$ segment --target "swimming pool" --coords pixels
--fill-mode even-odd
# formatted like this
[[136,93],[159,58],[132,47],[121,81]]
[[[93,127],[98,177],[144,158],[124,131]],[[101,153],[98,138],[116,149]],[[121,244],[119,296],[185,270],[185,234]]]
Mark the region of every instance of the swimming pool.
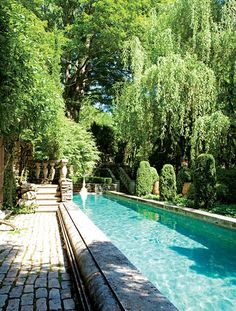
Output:
[[145,204],[124,199],[120,197],[108,195],[88,195],[86,202],[83,205],[80,195],[75,195],[74,200],[84,212],[111,240],[142,273],[181,311],[189,310],[220,311],[235,310],[236,300],[236,232],[194,219],[152,207]]

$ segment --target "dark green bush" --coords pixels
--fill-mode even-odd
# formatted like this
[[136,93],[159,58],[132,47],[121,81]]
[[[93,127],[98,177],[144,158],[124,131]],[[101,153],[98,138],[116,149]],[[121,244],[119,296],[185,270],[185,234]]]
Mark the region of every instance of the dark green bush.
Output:
[[160,180],[160,198],[163,200],[168,201],[172,201],[175,199],[176,195],[176,175],[173,166],[170,164],[165,164],[162,169],[161,171]]
[[182,193],[182,189],[185,182],[189,182],[192,180],[191,176],[191,172],[189,168],[185,166],[181,168],[178,173],[176,179],[177,193],[180,194]]
[[151,193],[152,191],[153,179],[150,165],[148,161],[141,161],[139,167],[137,171],[136,184],[136,194],[139,196],[143,196]]
[[188,194],[187,193],[187,198],[190,200],[194,200],[195,196],[195,188],[193,183],[191,183]]
[[217,194],[217,200],[222,202],[229,203],[236,203],[236,168],[224,169],[220,168],[218,169],[217,170],[217,190],[216,188]]
[[206,208],[208,209],[212,207],[215,201],[216,197],[216,174],[215,161],[213,156],[209,154],[201,154],[196,160],[194,175],[194,180],[195,194],[194,203],[196,208]]

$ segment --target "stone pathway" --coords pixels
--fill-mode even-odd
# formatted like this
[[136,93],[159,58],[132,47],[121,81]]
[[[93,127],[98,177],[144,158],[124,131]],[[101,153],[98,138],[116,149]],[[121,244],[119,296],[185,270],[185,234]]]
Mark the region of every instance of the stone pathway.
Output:
[[37,310],[41,311],[54,310],[78,310],[75,303],[75,298],[73,294],[71,278],[67,271],[67,259],[63,250],[57,220],[55,213],[35,213],[37,214],[18,215],[12,220],[19,230],[14,231],[10,231],[8,226],[0,225],[0,311],[29,311]]

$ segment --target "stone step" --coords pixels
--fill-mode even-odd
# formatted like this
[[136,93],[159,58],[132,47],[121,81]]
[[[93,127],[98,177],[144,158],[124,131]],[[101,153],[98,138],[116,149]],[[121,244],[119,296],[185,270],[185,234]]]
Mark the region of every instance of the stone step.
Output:
[[50,199],[46,200],[36,200],[38,206],[51,206],[53,205],[58,206],[58,205],[60,201],[58,200],[53,199]]
[[37,194],[55,194],[59,193],[60,195],[60,190],[59,192],[57,188],[40,188],[37,190]]
[[57,206],[40,206],[35,209],[36,214],[37,213],[48,212],[57,212],[58,208],[58,204]]
[[36,196],[36,200],[47,200],[54,199],[58,200],[59,199],[60,201],[60,193],[37,193]]

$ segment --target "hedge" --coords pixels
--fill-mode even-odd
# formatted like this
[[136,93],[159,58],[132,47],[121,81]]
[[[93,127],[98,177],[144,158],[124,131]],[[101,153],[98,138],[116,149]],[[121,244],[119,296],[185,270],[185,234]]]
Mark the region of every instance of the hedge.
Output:
[[177,193],[180,194],[182,193],[183,186],[185,182],[190,182],[192,180],[191,173],[190,169],[189,168],[185,166],[186,167],[182,167],[179,171],[176,178]]
[[144,196],[151,193],[152,192],[153,180],[153,176],[151,172],[151,168],[149,162],[147,161],[141,161],[138,168],[136,178],[136,195],[139,196]]
[[195,193],[194,202],[195,208],[204,208],[208,209],[212,207],[216,199],[216,173],[215,162],[214,157],[210,154],[200,154],[196,160],[194,174],[194,180],[193,178]]
[[170,164],[165,164],[162,169],[161,171],[160,178],[160,196],[161,200],[168,201],[175,199],[176,195],[176,175],[173,166]]

